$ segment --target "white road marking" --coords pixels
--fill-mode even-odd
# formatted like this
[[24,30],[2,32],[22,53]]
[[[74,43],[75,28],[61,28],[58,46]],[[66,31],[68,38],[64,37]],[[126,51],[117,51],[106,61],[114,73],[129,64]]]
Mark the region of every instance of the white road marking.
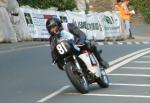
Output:
[[56,91],[49,95],[37,101],[38,103],[42,103],[45,102],[50,99],[61,93],[67,89],[70,88],[70,85],[66,85],[68,86],[65,86]]
[[133,61],[133,63],[142,63],[149,64],[150,62],[150,61]]
[[38,46],[25,47],[21,47],[17,48],[13,47],[11,49],[7,50],[0,51],[0,54],[13,52],[15,51],[19,51],[29,49],[38,48],[43,47],[47,47],[49,45],[40,45]]
[[148,41],[144,41],[143,44],[150,44],[150,42]]
[[150,67],[121,67],[121,68],[125,69],[129,69],[142,70],[150,70]]
[[130,98],[137,98],[150,99],[150,96],[142,95],[126,95],[112,94],[93,94],[91,93],[87,94],[73,93],[66,93],[64,94],[74,95],[78,95],[89,96],[93,96],[106,97],[117,97]]
[[150,75],[140,74],[107,74],[110,76],[127,76],[130,77],[128,76],[133,77],[150,77]]
[[104,43],[102,42],[98,42],[98,45],[104,45]]
[[129,45],[131,45],[133,43],[131,42],[125,42]]
[[117,64],[112,66],[106,70],[106,73],[109,73],[113,71],[126,64],[144,55],[150,53],[150,50],[149,49],[143,52],[133,56]]
[[124,43],[122,42],[117,42],[118,45],[122,45]]
[[[150,87],[150,84],[130,84],[118,83],[111,83],[108,85],[115,86],[125,86],[138,87]],[[90,84],[94,86],[98,84],[96,83],[92,83],[94,84]]]
[[109,46],[110,45],[113,45],[115,43],[111,42],[107,42]]
[[150,87],[150,84],[129,84],[117,83],[110,83],[110,85],[115,86],[126,86],[139,87]]
[[141,58],[150,58],[150,56],[144,56]]
[[[112,65],[114,65],[112,64],[118,63],[118,64],[115,65],[106,70],[107,73],[109,73],[123,65],[131,61],[144,55],[148,53],[150,53],[150,48],[146,48],[148,49],[143,49],[132,53],[120,58],[115,60],[111,62],[108,63]],[[69,86],[65,86],[63,87],[59,90],[43,98],[36,102],[42,103],[52,98],[53,97],[54,97],[62,92],[70,87],[70,84]],[[119,62],[123,60],[126,59],[128,59],[120,63],[117,62]]]
[[117,59],[110,62],[109,63],[110,66],[122,61],[133,56],[146,51],[149,50],[150,50],[150,48],[145,48],[147,49],[144,49],[131,53]]
[[141,43],[139,42],[135,42],[135,44],[139,45]]

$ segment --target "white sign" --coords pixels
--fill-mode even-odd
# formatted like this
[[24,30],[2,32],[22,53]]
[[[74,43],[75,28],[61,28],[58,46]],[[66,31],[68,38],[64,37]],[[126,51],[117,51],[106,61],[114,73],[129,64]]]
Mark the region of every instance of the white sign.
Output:
[[87,15],[83,14],[81,14],[73,12],[67,12],[68,18],[70,23],[71,22],[78,26],[87,36],[87,39],[93,39],[93,38],[97,40],[103,40],[105,37],[102,27],[101,23],[99,22],[98,17],[96,13]]
[[96,13],[88,14],[88,15],[83,12],[73,12],[69,11],[63,12],[47,10],[40,10],[29,8],[30,9],[24,8],[21,9],[24,15],[28,28],[29,31],[33,39],[34,38],[49,38],[49,34],[46,29],[46,20],[53,17],[53,16],[57,16],[62,21],[64,29],[67,30],[67,23],[73,23],[87,35],[87,39],[93,39],[93,38],[97,40],[103,40],[107,37],[109,37],[109,38],[121,36],[122,32],[121,24],[121,20],[118,15],[117,13],[108,12],[100,13]]
[[100,13],[99,15],[99,19],[101,23],[104,30],[105,34],[106,37],[110,37],[119,36],[121,31],[120,28],[120,20],[118,16],[110,12],[106,12],[104,13]]
[[103,40],[104,40],[105,37],[104,32],[102,26],[103,25],[99,22],[98,15],[97,13],[95,13],[87,15],[86,20],[86,27],[88,38],[88,39]]
[[52,18],[54,16],[56,16],[56,12],[54,11],[46,11],[42,10],[28,9],[22,8],[22,9],[24,13],[25,19],[29,30],[30,36],[31,34],[32,38],[49,38],[49,34],[46,28],[46,23],[47,19]]

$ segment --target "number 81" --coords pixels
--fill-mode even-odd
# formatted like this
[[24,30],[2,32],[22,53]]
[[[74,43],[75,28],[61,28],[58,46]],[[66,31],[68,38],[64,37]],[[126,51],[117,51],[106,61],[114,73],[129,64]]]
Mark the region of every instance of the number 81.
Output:
[[68,51],[65,46],[63,42],[62,42],[56,46],[57,49],[60,54],[62,55],[66,52]]

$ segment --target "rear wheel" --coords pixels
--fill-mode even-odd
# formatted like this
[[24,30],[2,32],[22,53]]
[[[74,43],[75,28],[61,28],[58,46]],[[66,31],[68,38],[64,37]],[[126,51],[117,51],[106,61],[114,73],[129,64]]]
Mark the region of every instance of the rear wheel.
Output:
[[65,70],[67,74],[68,77],[73,85],[79,92],[84,94],[89,92],[89,86],[87,81],[84,75],[78,71],[78,70],[74,63],[70,62],[66,64],[66,66]]
[[104,69],[102,70],[101,71],[101,75],[98,79],[97,77],[97,82],[100,87],[104,88],[108,88],[109,86],[109,80],[108,76],[105,71]]

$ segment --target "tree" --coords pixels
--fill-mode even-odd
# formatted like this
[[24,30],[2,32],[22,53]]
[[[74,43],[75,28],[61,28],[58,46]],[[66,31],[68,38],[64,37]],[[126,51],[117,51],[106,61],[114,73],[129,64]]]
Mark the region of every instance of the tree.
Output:
[[76,4],[75,0],[18,0],[18,3],[21,5],[28,5],[34,8],[46,9],[52,7],[57,7],[59,11],[70,10],[74,9],[75,7],[76,9]]
[[132,4],[135,8],[135,9],[137,12],[141,12],[143,14],[145,22],[150,24],[150,0],[131,0]]

